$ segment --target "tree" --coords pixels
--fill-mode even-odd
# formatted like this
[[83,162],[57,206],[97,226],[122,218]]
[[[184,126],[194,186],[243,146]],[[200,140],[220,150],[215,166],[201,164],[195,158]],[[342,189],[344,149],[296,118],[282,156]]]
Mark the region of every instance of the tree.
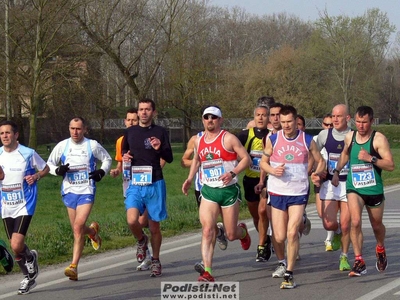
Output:
[[[56,72],[60,71],[49,67],[49,64],[57,59],[59,52],[68,45],[75,41],[77,31],[73,30],[69,18],[69,11],[75,8],[75,1],[68,1],[33,0],[29,1],[20,1],[10,9],[10,29],[8,34],[11,50],[8,54],[11,61],[11,69],[10,73],[14,81],[12,88],[14,113],[17,115],[21,113],[27,115],[29,120],[29,146],[33,148],[37,147],[37,122],[38,116],[44,114],[46,106],[51,99],[53,89],[52,78]],[[63,27],[68,22],[69,26]],[[75,65],[72,62],[69,66]]]
[[81,8],[80,12],[73,14],[91,41],[95,45],[105,53],[123,77],[127,85],[131,89],[136,100],[147,96],[156,76],[165,57],[176,40],[176,34],[179,30],[178,25],[182,24],[179,18],[185,18],[188,0],[165,0],[161,1],[149,0],[114,0],[110,1],[87,1]]
[[391,25],[386,14],[379,11],[379,9],[369,9],[363,16],[352,18],[345,16],[332,17],[328,15],[328,11],[324,11],[321,17],[316,23],[316,30],[313,41],[319,55],[315,58],[329,67],[326,71],[331,73],[341,92],[343,101],[350,110],[355,97],[355,87],[361,83],[356,80],[357,75],[366,64],[375,68],[381,63],[385,56],[389,43],[389,38],[395,27]]

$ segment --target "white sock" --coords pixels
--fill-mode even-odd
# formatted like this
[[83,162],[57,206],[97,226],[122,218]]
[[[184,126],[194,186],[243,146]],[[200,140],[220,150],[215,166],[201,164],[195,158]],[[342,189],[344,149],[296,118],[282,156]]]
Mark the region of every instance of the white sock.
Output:
[[332,241],[334,235],[334,231],[327,231],[327,235],[326,240],[328,241]]

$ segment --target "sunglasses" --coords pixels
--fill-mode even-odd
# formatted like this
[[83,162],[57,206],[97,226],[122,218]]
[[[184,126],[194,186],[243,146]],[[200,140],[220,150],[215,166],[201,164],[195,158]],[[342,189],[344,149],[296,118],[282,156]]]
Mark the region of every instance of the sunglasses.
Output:
[[210,114],[206,114],[208,115],[204,115],[203,118],[205,120],[207,120],[211,117],[212,120],[215,120],[219,118],[220,117]]
[[328,127],[333,127],[333,123],[327,123],[323,122],[323,126],[324,125]]

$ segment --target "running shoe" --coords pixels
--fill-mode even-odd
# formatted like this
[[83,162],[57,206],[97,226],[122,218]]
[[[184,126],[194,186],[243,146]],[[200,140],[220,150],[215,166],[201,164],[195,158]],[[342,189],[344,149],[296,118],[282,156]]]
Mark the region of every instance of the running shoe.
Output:
[[4,241],[0,239],[0,263],[4,268],[7,273],[11,272],[13,268],[14,264],[14,260],[12,255],[11,254],[8,250]]
[[162,268],[161,264],[159,260],[154,260],[154,258],[151,262],[151,270],[150,277],[158,277],[162,275]]
[[285,274],[286,270],[286,265],[282,263],[279,263],[279,264],[275,270],[272,274],[272,277],[275,278],[283,278]]
[[99,237],[99,232],[100,228],[98,223],[96,222],[92,222],[89,227],[89,228],[94,229],[95,233],[95,235],[89,235],[89,237],[91,241],[92,246],[94,250],[99,250],[101,246],[102,241],[100,235]]
[[339,266],[339,270],[342,271],[347,271],[351,270],[351,267],[348,261],[348,257],[344,255],[341,255],[340,257]]
[[380,272],[384,272],[387,268],[388,264],[385,250],[382,251],[384,252],[380,252],[376,251],[376,259],[377,257],[376,265],[376,269]]
[[36,279],[39,273],[38,260],[38,254],[36,250],[31,250],[32,260],[30,261],[26,261],[25,265],[26,265],[28,272],[28,276],[29,280],[33,280]]
[[327,240],[323,243],[325,243],[325,251],[333,251],[333,249],[331,241]]
[[342,233],[336,234],[338,233],[335,233],[331,243],[332,245],[332,250],[335,251],[339,250],[341,247],[341,241]]
[[146,257],[140,265],[138,265],[136,269],[139,271],[145,271],[150,269],[152,263],[149,249],[147,249],[146,252]]
[[283,289],[292,289],[296,287],[296,283],[294,281],[293,275],[291,274],[285,273],[283,277],[284,279],[284,280],[281,284],[280,288]]
[[30,290],[34,288],[36,286],[36,282],[34,279],[30,280],[29,280],[28,276],[24,276],[26,277],[21,281],[20,286],[20,287],[18,290],[18,294],[21,295],[29,294]]
[[202,260],[201,262],[197,262],[194,266],[195,271],[199,273],[201,276],[205,271],[204,265]]
[[304,228],[302,233],[307,236],[310,232],[311,228],[311,222],[308,218],[306,213],[305,211],[303,216],[304,218]]
[[265,242],[264,247],[266,250],[266,260],[268,261],[270,258],[273,251],[272,242],[272,237],[268,235],[267,234],[266,244]]
[[218,245],[221,250],[226,250],[228,242],[226,238],[225,233],[224,227],[222,222],[218,222],[217,225],[218,229],[218,233],[216,238],[217,240]]
[[348,275],[350,277],[358,277],[367,273],[367,271],[366,267],[365,262],[360,260],[356,260],[353,265],[352,269]]
[[198,281],[201,282],[214,282],[215,280],[213,276],[207,271],[206,271],[198,277]]
[[65,269],[64,273],[66,277],[67,276],[70,280],[77,281],[78,279],[77,265],[73,264],[71,264]]
[[152,264],[152,263],[151,259],[147,258],[145,259],[144,259],[142,263],[135,268],[139,271],[144,271],[149,270]]
[[268,261],[269,257],[267,257],[267,248],[266,250],[265,246],[259,246],[261,245],[257,246],[256,262],[264,262]]
[[143,234],[143,238],[144,238],[142,242],[138,242],[137,247],[136,257],[138,262],[141,263],[143,262],[146,257],[147,254],[146,254],[148,247],[148,238],[146,234]]
[[247,227],[245,223],[239,223],[238,226],[246,230],[246,234],[244,238],[240,239],[242,248],[244,250],[248,250],[250,248],[251,242],[251,238],[248,232],[248,231]]

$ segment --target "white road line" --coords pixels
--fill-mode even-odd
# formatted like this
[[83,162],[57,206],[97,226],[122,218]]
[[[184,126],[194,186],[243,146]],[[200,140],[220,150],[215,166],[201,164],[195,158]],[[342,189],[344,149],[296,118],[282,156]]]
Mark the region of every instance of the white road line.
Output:
[[356,299],[357,300],[371,300],[375,299],[393,289],[397,288],[400,284],[400,279],[397,279],[371,292]]

